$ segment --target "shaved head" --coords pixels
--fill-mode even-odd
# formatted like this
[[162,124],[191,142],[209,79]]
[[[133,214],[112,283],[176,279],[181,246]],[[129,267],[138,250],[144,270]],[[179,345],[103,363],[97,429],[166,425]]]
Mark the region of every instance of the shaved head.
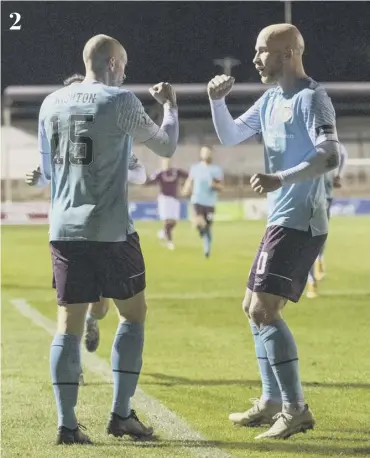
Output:
[[283,24],[273,24],[263,29],[259,34],[256,43],[256,55],[253,61],[261,77],[261,81],[266,84],[274,83],[278,82],[284,84],[283,82],[292,81],[296,78],[302,78],[306,76],[303,68],[302,57],[305,47],[303,38],[300,32],[294,25],[282,23]]
[[126,51],[119,41],[109,36],[100,34],[95,36],[88,40],[84,47],[83,54],[83,59],[86,69],[87,74],[89,73],[92,78],[112,86],[121,86],[124,78],[124,70],[127,63],[127,55]]
[[262,30],[259,35],[256,41],[264,41],[269,48],[274,49],[278,49],[283,50],[288,48],[303,55],[304,49],[304,41],[302,36],[298,29],[294,25],[282,23],[283,24],[274,24],[267,27]]

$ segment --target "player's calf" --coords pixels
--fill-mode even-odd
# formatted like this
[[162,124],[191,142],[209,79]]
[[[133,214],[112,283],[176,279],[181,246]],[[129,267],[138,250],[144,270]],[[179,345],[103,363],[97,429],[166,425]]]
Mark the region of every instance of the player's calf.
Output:
[[84,443],[88,438],[79,432],[79,428],[75,412],[75,408],[77,404],[79,381],[81,371],[80,344],[87,307],[87,304],[74,304],[66,306],[60,306],[58,316],[58,330],[52,342],[50,354],[50,365],[51,375],[58,413],[58,443],[76,443],[74,442]]
[[299,374],[298,359],[298,353],[294,338],[287,324],[282,318],[280,312],[287,301],[283,298],[272,294],[264,293],[254,293],[249,311],[252,321],[256,324],[259,329],[259,334],[265,349],[267,358],[279,386],[284,410],[289,411],[304,411],[304,399],[302,387]]
[[112,408],[111,427],[111,431],[114,431],[114,425],[117,425],[118,430],[126,431],[125,427],[128,425],[133,427],[133,435],[136,430],[134,426],[138,421],[136,417],[132,417],[131,407],[130,405],[132,397],[135,393],[142,365],[142,357],[144,341],[144,324],[147,308],[144,293],[143,291],[126,300],[114,300],[117,309],[121,318],[113,344],[111,356],[111,364],[113,373],[114,393]]

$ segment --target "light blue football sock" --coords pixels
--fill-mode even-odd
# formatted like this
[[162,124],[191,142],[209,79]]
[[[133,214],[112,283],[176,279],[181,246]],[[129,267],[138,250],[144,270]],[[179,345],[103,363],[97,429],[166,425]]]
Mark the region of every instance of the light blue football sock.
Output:
[[304,407],[304,399],[302,387],[299,374],[298,359],[297,349],[294,338],[284,319],[278,319],[271,323],[260,328],[260,336],[266,350],[267,356],[280,389],[283,405],[283,409],[290,409],[291,405],[294,409],[300,409]]

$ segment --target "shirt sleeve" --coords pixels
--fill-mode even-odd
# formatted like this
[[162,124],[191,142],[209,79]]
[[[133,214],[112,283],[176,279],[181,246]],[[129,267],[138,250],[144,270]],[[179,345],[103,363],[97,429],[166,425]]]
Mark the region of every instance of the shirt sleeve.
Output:
[[124,133],[130,135],[138,141],[146,144],[146,146],[158,155],[165,157],[169,157],[173,155],[177,146],[178,136],[178,116],[177,109],[164,106],[164,116],[162,125],[158,126],[148,115],[145,111],[143,106],[139,99],[131,92],[126,91],[119,94],[117,104],[117,123],[120,130]]
[[261,132],[261,122],[260,113],[262,104],[266,94],[265,93],[243,114],[234,120],[231,115],[226,105],[225,99],[215,100],[210,100],[212,114],[212,118],[215,129],[221,143],[227,145],[235,145]]
[[338,138],[337,134],[336,125],[335,111],[333,106],[331,100],[324,89],[320,88],[320,89],[315,90],[313,94],[307,97],[306,105],[307,107],[307,112],[305,121],[307,129],[315,146],[317,146],[326,141],[334,141],[338,142]]
[[337,168],[339,164],[339,144],[336,129],[335,112],[331,100],[323,89],[317,89],[305,94],[303,100],[303,112],[305,119],[305,124],[309,135],[314,145],[314,149],[310,158],[289,169],[276,173],[283,185],[288,185],[302,181],[315,178]]

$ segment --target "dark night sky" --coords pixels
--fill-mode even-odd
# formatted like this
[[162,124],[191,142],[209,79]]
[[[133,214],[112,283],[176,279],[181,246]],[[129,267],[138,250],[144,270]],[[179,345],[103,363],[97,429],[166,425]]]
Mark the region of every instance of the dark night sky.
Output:
[[[238,81],[259,81],[251,61],[253,57],[255,40],[260,29],[269,24],[284,21],[284,5],[280,2],[225,2],[2,2],[2,88],[12,84],[60,84],[63,78],[77,71],[82,72],[82,48],[87,39],[98,33],[104,33],[119,39],[127,49],[129,58],[128,83],[151,83],[163,80],[174,82],[206,82],[220,69],[213,65],[212,59],[232,55],[243,63],[233,71]],[[306,42],[305,68],[308,73],[318,81],[333,81],[368,80],[370,73],[370,2],[293,2],[293,23],[300,28]],[[18,31],[8,31],[12,22],[8,15],[15,11],[21,14],[22,29]]]

